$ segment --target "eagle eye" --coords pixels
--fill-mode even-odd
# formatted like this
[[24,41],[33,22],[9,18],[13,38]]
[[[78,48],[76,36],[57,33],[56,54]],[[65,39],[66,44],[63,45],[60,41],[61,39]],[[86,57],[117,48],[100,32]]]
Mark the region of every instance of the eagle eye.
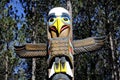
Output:
[[68,21],[68,18],[66,17],[65,16],[64,21]]
[[54,18],[50,18],[49,21],[52,22],[54,21]]

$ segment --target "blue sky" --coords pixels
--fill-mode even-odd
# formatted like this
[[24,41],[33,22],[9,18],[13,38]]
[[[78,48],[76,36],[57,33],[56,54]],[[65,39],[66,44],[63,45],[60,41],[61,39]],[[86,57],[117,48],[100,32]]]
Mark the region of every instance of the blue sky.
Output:
[[22,5],[19,0],[11,0],[9,4],[10,5],[12,5],[14,11],[17,10],[19,11],[16,13],[17,15],[21,16],[21,14],[24,14],[25,17],[24,11],[24,7],[23,9]]
[[[25,21],[25,17],[24,8],[22,6],[21,2],[18,0],[10,0],[10,3],[7,5],[12,6],[12,8],[14,12],[14,14],[15,14],[20,17],[21,19],[19,20],[24,21]],[[17,22],[18,29],[20,29],[21,25],[20,21],[18,24]],[[17,13],[16,11],[17,9]],[[23,13],[23,17],[22,16]],[[14,15],[13,14],[13,16],[14,16]],[[22,17],[22,18],[21,18],[21,17]]]

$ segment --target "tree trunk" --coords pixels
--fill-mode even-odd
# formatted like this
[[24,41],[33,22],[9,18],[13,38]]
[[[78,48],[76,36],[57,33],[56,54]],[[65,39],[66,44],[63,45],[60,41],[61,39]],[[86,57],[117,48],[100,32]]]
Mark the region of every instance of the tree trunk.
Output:
[[[8,80],[8,56],[6,55],[5,58],[6,58],[5,61],[6,59],[5,64],[5,70],[6,68],[5,73],[5,80]],[[6,54],[7,54],[8,53],[4,53]]]
[[118,80],[119,76],[117,76],[118,72],[116,61],[115,50],[115,46],[112,34],[110,31],[109,41],[110,39],[110,44],[112,55],[112,79],[114,80]]
[[36,58],[33,58],[32,61],[32,80],[35,80],[35,76],[36,64]]
[[[32,80],[35,80],[35,76],[36,64],[36,58],[33,58],[32,61]],[[34,39],[33,44],[37,43],[35,41],[36,37],[35,32],[37,31],[33,31],[33,35]]]
[[32,58],[32,80],[35,80],[36,77],[35,76],[36,64],[36,58]]
[[10,44],[7,43],[5,54],[5,61],[6,59],[5,64],[5,80],[8,80],[8,56],[9,46],[8,45]]
[[[32,80],[35,80],[36,78],[35,74],[36,66],[36,58],[32,58]],[[36,25],[34,29],[33,27],[33,41],[34,39],[33,44],[37,43],[36,42]],[[32,12],[35,13],[35,7],[33,5],[32,10]],[[34,14],[33,19],[35,22],[35,16]],[[34,2],[34,0],[31,1]]]

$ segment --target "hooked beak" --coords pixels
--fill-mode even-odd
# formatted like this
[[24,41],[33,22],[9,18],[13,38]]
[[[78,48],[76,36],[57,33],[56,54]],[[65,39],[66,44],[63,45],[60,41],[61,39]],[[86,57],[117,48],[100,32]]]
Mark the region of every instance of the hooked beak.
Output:
[[61,33],[63,31],[68,28],[69,28],[69,26],[64,24],[64,23],[60,17],[58,17],[54,23],[50,28],[50,31],[54,31],[57,35],[58,38]]

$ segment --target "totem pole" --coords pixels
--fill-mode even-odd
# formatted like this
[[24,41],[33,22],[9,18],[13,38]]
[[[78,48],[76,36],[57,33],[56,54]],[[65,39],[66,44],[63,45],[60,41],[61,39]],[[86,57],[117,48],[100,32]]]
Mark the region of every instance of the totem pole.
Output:
[[71,23],[72,25],[70,13],[64,8],[60,7],[56,7],[52,9],[51,9],[49,13],[48,14],[47,25],[48,23],[47,30],[48,39],[47,42],[48,44],[43,43],[35,44],[26,44],[22,46],[15,46],[16,53],[21,57],[24,58],[28,57],[31,58],[35,57],[44,56],[42,57],[48,56],[48,58],[46,62],[48,63],[48,80],[74,80],[74,55],[79,54],[82,52],[94,51],[95,50],[99,49],[104,43],[104,37],[90,37],[85,39],[79,40],[72,40],[72,28]]

